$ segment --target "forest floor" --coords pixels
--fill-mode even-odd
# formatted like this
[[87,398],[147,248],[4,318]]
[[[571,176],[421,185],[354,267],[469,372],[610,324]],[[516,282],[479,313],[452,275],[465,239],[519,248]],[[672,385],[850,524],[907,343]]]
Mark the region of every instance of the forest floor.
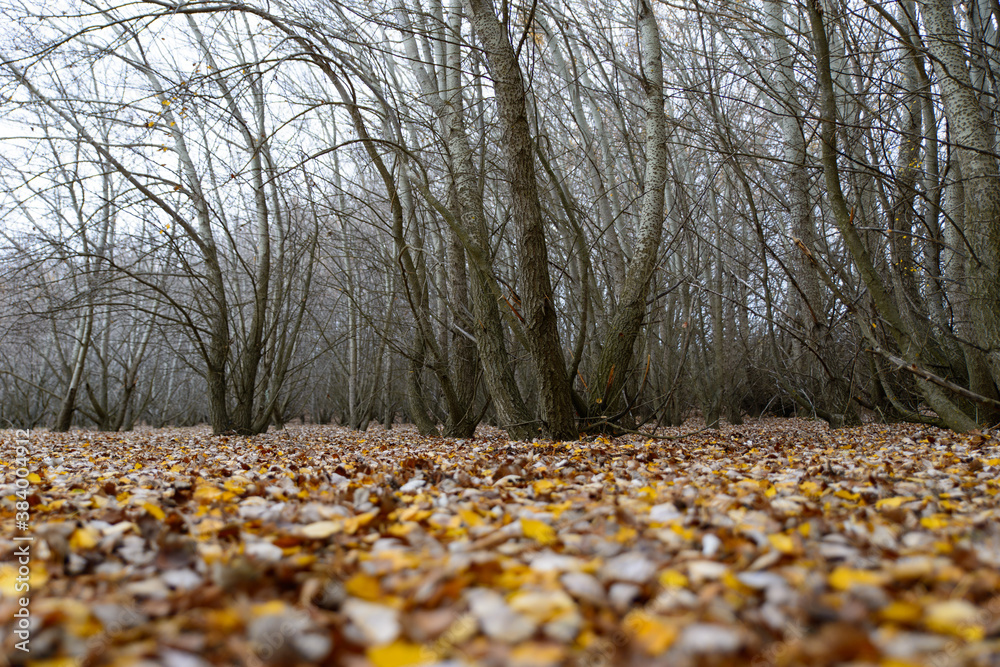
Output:
[[[886,665],[1000,665],[1000,443],[987,433],[957,434],[913,425],[877,425],[832,431],[819,421],[768,419],[666,441],[634,437],[573,442],[510,442],[500,430],[483,429],[467,440],[421,438],[407,428],[359,433],[333,427],[296,427],[255,437],[212,437],[202,428],[145,430],[127,434],[34,432],[27,439],[29,459],[19,487],[15,432],[0,431],[0,624],[6,661],[42,667],[97,665],[191,667],[206,665],[551,665]],[[26,527],[16,525],[20,490],[29,506]],[[697,428],[689,424],[660,434],[684,434]],[[29,628],[19,638],[17,613]]]

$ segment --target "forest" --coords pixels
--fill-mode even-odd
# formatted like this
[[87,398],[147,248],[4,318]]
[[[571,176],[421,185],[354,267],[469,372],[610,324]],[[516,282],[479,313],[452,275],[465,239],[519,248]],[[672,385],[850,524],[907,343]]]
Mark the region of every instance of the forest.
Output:
[[996,667],[1000,649],[1000,8],[996,0],[212,0],[0,2],[0,667],[465,667]]
[[1000,421],[1000,155],[997,150],[999,9],[992,3],[755,0],[744,2],[406,0],[316,3],[84,2],[55,11],[4,4],[0,264],[0,420],[11,426],[114,430],[209,423],[214,433],[254,434],[290,422],[348,425],[414,423],[421,433],[467,438],[480,423],[501,427],[514,439],[567,439],[676,425],[697,414],[710,426],[767,414],[822,419],[832,427],[906,420],[964,432]]

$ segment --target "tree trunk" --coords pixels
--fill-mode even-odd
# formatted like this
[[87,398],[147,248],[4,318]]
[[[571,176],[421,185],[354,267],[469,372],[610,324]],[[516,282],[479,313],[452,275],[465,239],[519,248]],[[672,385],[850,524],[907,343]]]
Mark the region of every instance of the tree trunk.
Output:
[[646,126],[645,131],[646,142],[644,187],[635,247],[618,300],[618,306],[605,335],[600,357],[590,383],[589,402],[590,420],[616,416],[622,406],[621,390],[631,370],[634,344],[643,324],[648,308],[646,303],[660,248],[664,218],[664,191],[666,180],[666,116],[664,110],[662,57],[658,26],[651,5],[645,0],[638,0],[638,27],[645,99]]
[[[404,31],[404,45],[425,100],[440,120],[450,155],[450,168],[457,211],[457,222],[463,234],[462,242],[471,264],[469,299],[474,320],[470,332],[474,337],[486,385],[493,399],[499,420],[512,439],[528,439],[538,435],[538,424],[525,405],[515,380],[512,358],[507,349],[494,280],[488,272],[490,253],[489,235],[476,167],[464,120],[459,43],[462,22],[461,3],[455,0],[449,5],[448,26],[450,35],[444,57],[449,69],[442,76],[449,94],[446,98],[440,93],[439,77],[426,70],[424,64],[433,65],[433,59],[421,58],[411,32],[406,8],[401,2],[397,7],[397,16]],[[450,216],[450,211],[440,211]]]
[[966,53],[962,47],[951,2],[947,0],[922,0],[920,4],[927,33],[925,41],[933,58],[934,68],[939,80],[951,138],[957,147],[957,157],[962,171],[965,198],[964,235],[970,245],[966,270],[970,309],[978,344],[986,353],[994,383],[1000,384],[1000,180],[992,133],[983,120],[972,84]]
[[528,122],[524,82],[513,46],[505,29],[497,18],[492,0],[466,0],[465,5],[471,17],[477,34],[484,47],[486,60],[494,83],[495,98],[502,131],[501,151],[506,161],[506,172],[510,182],[512,216],[516,224],[520,297],[528,350],[536,371],[544,430],[549,437],[560,440],[574,439],[578,436],[564,358],[559,336],[553,292],[549,274],[548,255],[535,173],[533,143]]
[[[920,357],[920,348],[910,332],[875,268],[867,248],[854,224],[853,215],[847,204],[841,185],[838,162],[836,121],[837,115],[833,83],[830,71],[830,54],[819,0],[810,0],[808,9],[817,63],[817,76],[821,97],[822,160],[828,198],[838,228],[878,311],[886,321],[893,337],[907,363],[916,364]],[[919,378],[917,384],[930,407],[954,430],[965,431],[975,427],[975,422],[944,394],[941,388]],[[860,322],[863,329],[866,323]]]
[[93,306],[91,305],[78,327],[77,338],[74,348],[73,363],[67,390],[62,401],[59,413],[53,431],[58,432],[65,432],[69,430],[76,407],[76,401],[83,375],[90,343],[93,320]]

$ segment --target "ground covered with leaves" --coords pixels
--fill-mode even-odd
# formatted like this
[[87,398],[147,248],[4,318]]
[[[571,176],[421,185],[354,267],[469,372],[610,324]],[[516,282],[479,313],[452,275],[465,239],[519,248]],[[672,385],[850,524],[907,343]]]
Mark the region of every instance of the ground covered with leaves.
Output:
[[[669,440],[632,437],[574,442],[510,442],[501,431],[482,429],[473,440],[425,439],[406,429],[358,433],[331,427],[297,427],[256,437],[211,437],[205,429],[30,435],[27,530],[17,530],[18,475],[14,431],[0,432],[0,554],[0,623],[9,664],[198,667],[202,665],[608,665],[1000,665],[1000,446],[989,434],[956,434],[904,424],[829,431],[821,422],[765,420]],[[30,653],[17,649],[18,614],[27,595]],[[29,593],[17,557],[30,544]]]

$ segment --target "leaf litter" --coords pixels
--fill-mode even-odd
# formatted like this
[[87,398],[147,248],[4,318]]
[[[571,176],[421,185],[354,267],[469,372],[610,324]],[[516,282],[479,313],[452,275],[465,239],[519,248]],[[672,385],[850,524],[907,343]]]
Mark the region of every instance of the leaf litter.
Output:
[[[2,432],[0,613],[7,664],[199,667],[203,665],[333,665],[378,667],[488,665],[882,665],[886,667],[1000,664],[1000,446],[989,433],[958,434],[911,425],[876,425],[832,431],[816,421],[767,419],[665,441],[635,436],[574,442],[512,442],[499,430],[483,427],[470,439],[421,438],[407,428],[359,433],[335,427],[295,427],[254,437],[213,437],[200,428],[111,433],[32,434],[31,453],[31,653],[14,650],[14,612],[18,610],[13,432]],[[683,436],[692,426],[660,432]]]

